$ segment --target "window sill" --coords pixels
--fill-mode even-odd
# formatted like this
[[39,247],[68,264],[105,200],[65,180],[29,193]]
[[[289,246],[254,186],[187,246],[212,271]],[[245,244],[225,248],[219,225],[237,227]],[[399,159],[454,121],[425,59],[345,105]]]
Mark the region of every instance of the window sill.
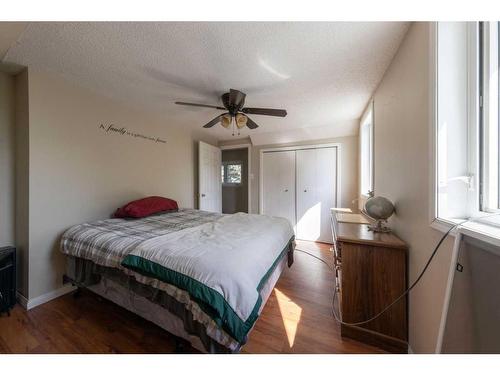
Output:
[[[450,232],[449,236],[455,237],[457,233],[459,233],[496,246],[500,246],[500,229],[498,226],[476,221],[470,221],[459,225],[457,229]],[[459,224],[464,220],[452,219],[443,219],[437,218],[429,225],[434,229],[445,233],[454,225]]]
[[[431,228],[435,229],[441,232],[445,233],[454,225],[458,224],[462,221],[461,220],[455,219],[448,219],[436,218],[430,224]],[[449,235],[454,237],[456,235],[456,231],[453,231],[449,233]]]

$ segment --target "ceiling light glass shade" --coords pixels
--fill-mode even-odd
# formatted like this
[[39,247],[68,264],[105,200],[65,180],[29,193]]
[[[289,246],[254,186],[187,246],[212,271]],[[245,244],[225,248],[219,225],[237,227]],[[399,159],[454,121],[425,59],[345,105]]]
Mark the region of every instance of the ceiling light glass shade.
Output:
[[223,116],[222,116],[221,120],[221,124],[224,128],[228,128],[231,124],[232,120],[232,117],[228,114]]
[[236,124],[239,129],[240,129],[246,126],[247,122],[247,118],[245,115],[241,114],[237,114],[236,117]]

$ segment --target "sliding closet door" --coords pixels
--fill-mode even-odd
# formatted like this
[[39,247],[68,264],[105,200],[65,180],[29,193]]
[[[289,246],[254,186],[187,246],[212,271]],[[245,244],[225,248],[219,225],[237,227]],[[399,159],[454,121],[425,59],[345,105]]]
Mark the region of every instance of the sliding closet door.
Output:
[[315,241],[332,242],[330,226],[330,208],[336,207],[336,174],[337,156],[336,147],[325,148],[298,150],[296,152],[297,189],[296,216],[297,223],[296,228],[296,238],[301,239]]
[[262,179],[262,214],[287,218],[295,228],[295,151],[282,151],[278,152],[263,152]]
[[318,178],[319,183],[317,187],[319,197],[321,197],[322,207],[321,205],[320,241],[331,243],[333,242],[331,228],[330,209],[337,206],[337,147],[331,148],[323,148],[317,149],[318,155],[318,166],[317,170],[319,175]]

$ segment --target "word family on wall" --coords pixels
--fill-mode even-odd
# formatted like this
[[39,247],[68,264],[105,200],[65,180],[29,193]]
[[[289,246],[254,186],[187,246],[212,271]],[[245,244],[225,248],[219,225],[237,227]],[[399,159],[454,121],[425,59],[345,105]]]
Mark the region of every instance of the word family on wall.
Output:
[[138,138],[150,141],[157,143],[164,143],[165,145],[166,141],[158,137],[150,136],[135,132],[131,131],[124,127],[118,127],[113,124],[106,125],[101,123],[98,128],[103,131],[110,134],[114,134],[122,136],[129,136],[134,138]]

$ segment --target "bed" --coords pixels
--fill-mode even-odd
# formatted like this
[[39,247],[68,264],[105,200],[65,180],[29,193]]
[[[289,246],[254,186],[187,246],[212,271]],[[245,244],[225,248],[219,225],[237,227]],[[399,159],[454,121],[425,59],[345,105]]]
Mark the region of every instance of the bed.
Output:
[[282,271],[293,264],[294,237],[293,229],[287,220],[269,216],[240,213],[227,215],[190,209],[180,209],[175,212],[162,213],[138,219],[110,219],[76,225],[66,231],[61,238],[61,250],[67,257],[66,279],[80,287],[84,287],[156,324],[179,338],[184,339],[201,352],[216,353],[237,353],[246,342],[249,334],[260,314]]

